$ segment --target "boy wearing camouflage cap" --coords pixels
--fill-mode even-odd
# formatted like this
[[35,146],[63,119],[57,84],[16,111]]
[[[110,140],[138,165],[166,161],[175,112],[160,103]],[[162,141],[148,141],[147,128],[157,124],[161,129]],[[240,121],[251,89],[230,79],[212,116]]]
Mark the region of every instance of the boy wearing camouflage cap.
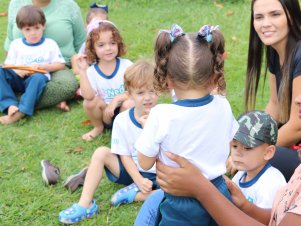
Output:
[[231,144],[231,156],[234,166],[239,170],[233,178],[233,182],[239,186],[245,196],[249,201],[262,208],[271,208],[276,193],[280,187],[286,185],[286,180],[280,171],[270,165],[269,161],[274,155],[278,132],[277,123],[267,113],[260,111],[252,111],[241,116],[238,120],[239,124],[239,128]]

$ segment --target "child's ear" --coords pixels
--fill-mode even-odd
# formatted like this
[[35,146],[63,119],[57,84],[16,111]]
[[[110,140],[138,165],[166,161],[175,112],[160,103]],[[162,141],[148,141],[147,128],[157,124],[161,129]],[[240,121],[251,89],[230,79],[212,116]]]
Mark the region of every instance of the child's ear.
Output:
[[267,161],[273,158],[273,157],[275,153],[275,145],[270,145],[268,146],[267,146],[265,150],[264,159]]

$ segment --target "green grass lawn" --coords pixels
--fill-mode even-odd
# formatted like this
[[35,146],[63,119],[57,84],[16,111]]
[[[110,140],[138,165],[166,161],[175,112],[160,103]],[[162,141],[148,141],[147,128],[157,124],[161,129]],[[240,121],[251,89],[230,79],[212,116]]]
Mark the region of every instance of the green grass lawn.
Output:
[[[89,143],[81,141],[81,135],[92,128],[81,124],[86,118],[82,108],[81,100],[70,102],[71,112],[64,113],[54,108],[38,110],[33,117],[24,119],[10,126],[0,126],[0,225],[58,225],[58,213],[79,200],[81,190],[71,194],[62,186],[63,179],[87,165],[94,150],[100,146],[109,145],[111,133],[107,132],[101,137]],[[172,23],[178,23],[186,31],[197,32],[201,25],[208,24],[219,25],[226,39],[226,49],[228,53],[226,64],[227,97],[231,104],[236,117],[243,111],[244,80],[245,76],[249,29],[249,15],[250,1],[236,0],[219,2],[224,6],[214,4],[211,0],[188,1],[180,0],[176,1],[168,0],[164,1],[154,0],[113,0],[102,2],[109,4],[109,17],[120,29],[128,48],[128,53],[125,57],[134,61],[140,58],[152,58],[154,41],[159,29],[168,29]],[[137,213],[142,203],[113,207],[109,205],[110,196],[121,186],[110,183],[105,177],[94,196],[100,208],[100,215],[84,222],[79,225],[111,225],[122,226],[133,225]],[[40,163],[41,159],[47,159],[61,168],[61,181],[56,186],[45,187],[42,181]],[[0,42],[2,47],[6,34],[7,17],[0,17]],[[267,101],[268,86],[266,86],[264,96],[258,98],[258,109],[262,109]],[[77,0],[84,16],[90,4],[83,0]],[[1,0],[0,13],[6,11],[10,0]],[[75,153],[66,153],[66,150],[75,148],[82,147],[84,151]],[[0,54],[0,64],[4,61],[5,54],[3,48]]]

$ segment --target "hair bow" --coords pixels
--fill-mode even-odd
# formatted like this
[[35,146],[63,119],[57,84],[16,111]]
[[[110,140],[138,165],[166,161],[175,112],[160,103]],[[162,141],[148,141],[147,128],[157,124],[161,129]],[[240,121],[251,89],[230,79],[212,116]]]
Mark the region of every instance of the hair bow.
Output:
[[179,25],[175,24],[173,24],[171,28],[171,30],[160,30],[160,32],[158,33],[164,32],[168,33],[170,37],[170,41],[173,42],[176,38],[185,34],[183,31],[183,30]]
[[94,2],[90,5],[90,8],[100,8],[107,12],[108,14],[108,5],[101,5]]
[[219,28],[218,24],[217,26],[204,25],[199,31],[198,34],[198,36],[201,40],[204,39],[208,42],[211,42],[212,40],[212,31],[220,29]]
[[113,22],[106,20],[102,20],[95,18],[93,19],[92,19],[90,23],[87,26],[87,32],[88,34],[93,31],[93,30],[98,28],[101,23],[108,23],[112,25],[116,28],[117,28],[115,24]]

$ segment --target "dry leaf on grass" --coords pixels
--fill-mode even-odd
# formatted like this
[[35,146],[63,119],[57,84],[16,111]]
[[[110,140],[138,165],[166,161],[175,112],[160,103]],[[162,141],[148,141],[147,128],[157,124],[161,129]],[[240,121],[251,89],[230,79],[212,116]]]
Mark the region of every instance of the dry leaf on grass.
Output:
[[229,11],[225,14],[228,16],[231,16],[235,13],[233,11]]
[[92,124],[91,123],[91,121],[89,120],[84,120],[83,122],[82,120],[82,125],[85,126]]
[[215,1],[214,3],[214,7],[215,6],[222,9],[224,6],[221,4]]
[[73,148],[65,150],[65,153],[72,153],[77,152],[81,152],[85,149],[82,147],[76,147],[74,148]]
[[231,40],[232,38],[232,41],[236,42],[237,41],[237,37],[236,36],[232,36]]
[[1,17],[5,17],[9,14],[6,12],[1,12],[0,15]]

